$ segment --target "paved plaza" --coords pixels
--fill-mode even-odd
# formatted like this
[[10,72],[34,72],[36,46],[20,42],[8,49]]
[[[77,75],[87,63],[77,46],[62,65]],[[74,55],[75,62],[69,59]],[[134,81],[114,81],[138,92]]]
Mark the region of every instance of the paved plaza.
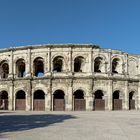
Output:
[[10,112],[6,112],[0,111],[0,140],[140,140],[140,111],[108,111],[80,112]]

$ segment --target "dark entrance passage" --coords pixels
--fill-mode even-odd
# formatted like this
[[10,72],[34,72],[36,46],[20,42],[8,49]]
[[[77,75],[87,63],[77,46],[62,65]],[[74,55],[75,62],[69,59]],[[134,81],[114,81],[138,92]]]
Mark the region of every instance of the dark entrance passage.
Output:
[[64,58],[62,56],[58,56],[54,58],[53,63],[53,71],[56,72],[62,72],[63,70],[63,64]]
[[94,110],[105,110],[105,100],[103,99],[103,95],[104,96],[102,91],[101,90],[97,90],[94,95],[95,95],[95,101],[93,102],[94,108]]
[[44,62],[43,58],[39,57],[40,58],[36,58],[34,61],[34,75],[37,77],[43,77],[44,75]]
[[41,90],[37,90],[36,92],[35,90],[34,97],[33,106],[33,110],[38,111],[44,111],[45,109],[45,93]]
[[23,59],[19,59],[16,63],[16,69],[18,78],[19,77],[25,77],[25,61]]
[[1,78],[5,79],[8,78],[9,70],[9,66],[7,61],[3,61],[2,63],[1,61],[0,68],[1,74],[0,72]]
[[65,95],[63,91],[61,90],[56,90],[53,95],[53,110],[56,111],[64,111],[65,109],[65,102],[64,97]]
[[6,91],[2,91],[0,94],[0,109],[4,110],[8,110],[8,93]]
[[131,110],[135,109],[135,100],[133,99],[134,93],[133,91],[129,93],[129,110]]
[[81,56],[79,56],[75,58],[74,63],[74,72],[82,72],[82,68],[83,70],[82,66],[84,62],[84,58]]
[[84,111],[86,107],[84,106],[86,106],[86,102],[84,98],[84,94],[82,90],[78,90],[74,92],[74,110],[77,111]]
[[120,92],[119,91],[115,91],[113,94],[113,103],[112,104],[113,108],[111,109],[116,110],[122,110],[122,99],[119,99],[119,96]]
[[16,95],[15,108],[15,110],[25,110],[26,108],[25,94],[25,92],[21,90],[17,92]]

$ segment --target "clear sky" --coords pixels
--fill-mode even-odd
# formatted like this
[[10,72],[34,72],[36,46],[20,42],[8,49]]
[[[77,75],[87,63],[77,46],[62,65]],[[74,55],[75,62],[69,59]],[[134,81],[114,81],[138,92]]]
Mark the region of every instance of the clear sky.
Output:
[[115,49],[134,54],[140,54],[140,0],[0,0],[0,48],[6,48],[25,45],[46,44],[61,44],[72,43],[81,44],[96,44],[103,48],[108,48]]

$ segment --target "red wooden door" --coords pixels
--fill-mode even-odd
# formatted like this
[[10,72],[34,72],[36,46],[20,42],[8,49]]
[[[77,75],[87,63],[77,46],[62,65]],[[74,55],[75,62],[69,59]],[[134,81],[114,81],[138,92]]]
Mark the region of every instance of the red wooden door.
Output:
[[18,110],[25,110],[26,109],[26,105],[25,101],[26,103],[25,99],[16,99],[15,109]]
[[135,109],[135,100],[131,99],[129,101],[129,107],[130,111],[131,109]]
[[101,99],[95,99],[95,107],[94,105],[95,108],[93,109],[98,110],[105,110],[105,100]]
[[64,111],[65,109],[65,103],[64,99],[54,99],[54,103],[53,110],[56,111]]
[[113,102],[113,110],[122,110],[122,100],[120,99],[114,99]]
[[34,110],[39,111],[44,111],[45,109],[45,100],[43,99],[34,99]]
[[77,111],[84,111],[86,107],[85,108],[86,104],[85,99],[74,99],[74,110]]

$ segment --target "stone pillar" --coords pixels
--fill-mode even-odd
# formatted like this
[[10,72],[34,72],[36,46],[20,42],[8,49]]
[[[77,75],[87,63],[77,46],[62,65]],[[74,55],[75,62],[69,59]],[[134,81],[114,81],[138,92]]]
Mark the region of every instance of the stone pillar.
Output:
[[28,83],[26,95],[26,111],[28,111],[32,110],[32,84],[30,80],[28,80]]
[[9,63],[9,73],[8,77],[11,78],[13,78],[13,51],[11,50]]
[[13,69],[13,77],[16,78],[17,78],[16,71],[16,63],[13,59],[12,65]]
[[107,106],[109,107],[106,107],[106,109],[109,108],[107,109],[111,111],[112,109],[112,102],[113,98],[112,100],[113,92],[113,87],[112,80],[109,80],[108,83],[108,92],[107,90],[108,98],[108,105]]
[[26,96],[26,111],[30,111],[31,109],[31,98],[30,93],[27,93]]
[[[109,76],[112,74],[112,59],[111,59],[111,55],[113,54],[111,52],[108,53],[108,62],[107,63],[109,64],[107,65],[107,73],[109,74]],[[111,51],[111,50],[110,50]]]
[[26,67],[25,69],[26,73],[26,77],[30,77],[31,75],[31,50],[30,49],[26,50],[28,51],[27,56],[27,60],[25,61],[26,65],[25,63]]
[[34,109],[34,92],[32,88],[31,90],[31,91],[30,95],[31,93],[30,97],[31,107],[32,112]]
[[94,62],[94,57],[96,54],[95,55],[93,50],[92,52],[92,56],[91,58],[92,60],[91,61],[92,65],[91,63],[92,68],[92,72],[94,75],[94,64],[93,60]]
[[14,109],[13,104],[14,99],[13,96],[13,84],[11,83],[9,88],[8,101],[8,110],[12,111]]
[[124,57],[125,57],[124,62],[124,73],[127,77],[128,73],[128,54],[125,54]]
[[105,110],[109,110],[108,101],[108,95],[104,95],[103,98],[104,101],[105,99]]
[[13,100],[12,98],[13,102],[13,110],[16,110],[16,105],[15,107],[16,103],[15,105],[16,99],[15,89],[14,91],[13,89]]
[[91,60],[93,60],[92,49],[92,47],[89,54],[89,55],[88,59],[89,57],[88,63],[89,67],[89,71],[86,72],[88,72],[92,75],[93,70],[92,72],[93,67],[93,63],[95,63]]
[[95,94],[93,94],[92,99],[92,110],[95,110],[95,103],[94,105],[95,99]]
[[54,96],[51,92],[51,111],[54,111],[54,99],[53,101]]
[[72,72],[72,50],[73,49],[69,48],[68,61],[68,65],[67,63],[68,69],[67,67],[68,70],[66,71],[71,72]]
[[68,111],[72,111],[73,109],[73,91],[72,93],[73,89],[71,86],[68,86],[68,90],[67,95],[65,99],[66,110]]
[[137,100],[138,98],[137,103],[137,107],[138,111],[140,108],[140,83],[139,81],[138,88],[138,93]]
[[[125,81],[124,94],[122,97],[122,109],[127,110],[129,110],[129,99],[128,86],[128,81]],[[123,93],[122,92],[122,94],[123,94]]]
[[91,48],[91,61],[90,59],[91,67],[91,73],[95,72],[93,70],[93,63],[94,65],[93,58],[93,50]]
[[47,92],[47,94],[45,94],[45,111],[50,111],[51,109],[51,94],[49,89]]
[[48,76],[46,77],[51,76],[51,70],[52,72],[51,67],[51,50],[49,46],[48,51],[48,55],[46,57],[47,61],[46,59],[46,64],[44,64],[45,70],[45,76]]
[[91,94],[90,96],[87,96],[85,97],[86,101],[86,111],[92,111],[93,109],[93,96]]

